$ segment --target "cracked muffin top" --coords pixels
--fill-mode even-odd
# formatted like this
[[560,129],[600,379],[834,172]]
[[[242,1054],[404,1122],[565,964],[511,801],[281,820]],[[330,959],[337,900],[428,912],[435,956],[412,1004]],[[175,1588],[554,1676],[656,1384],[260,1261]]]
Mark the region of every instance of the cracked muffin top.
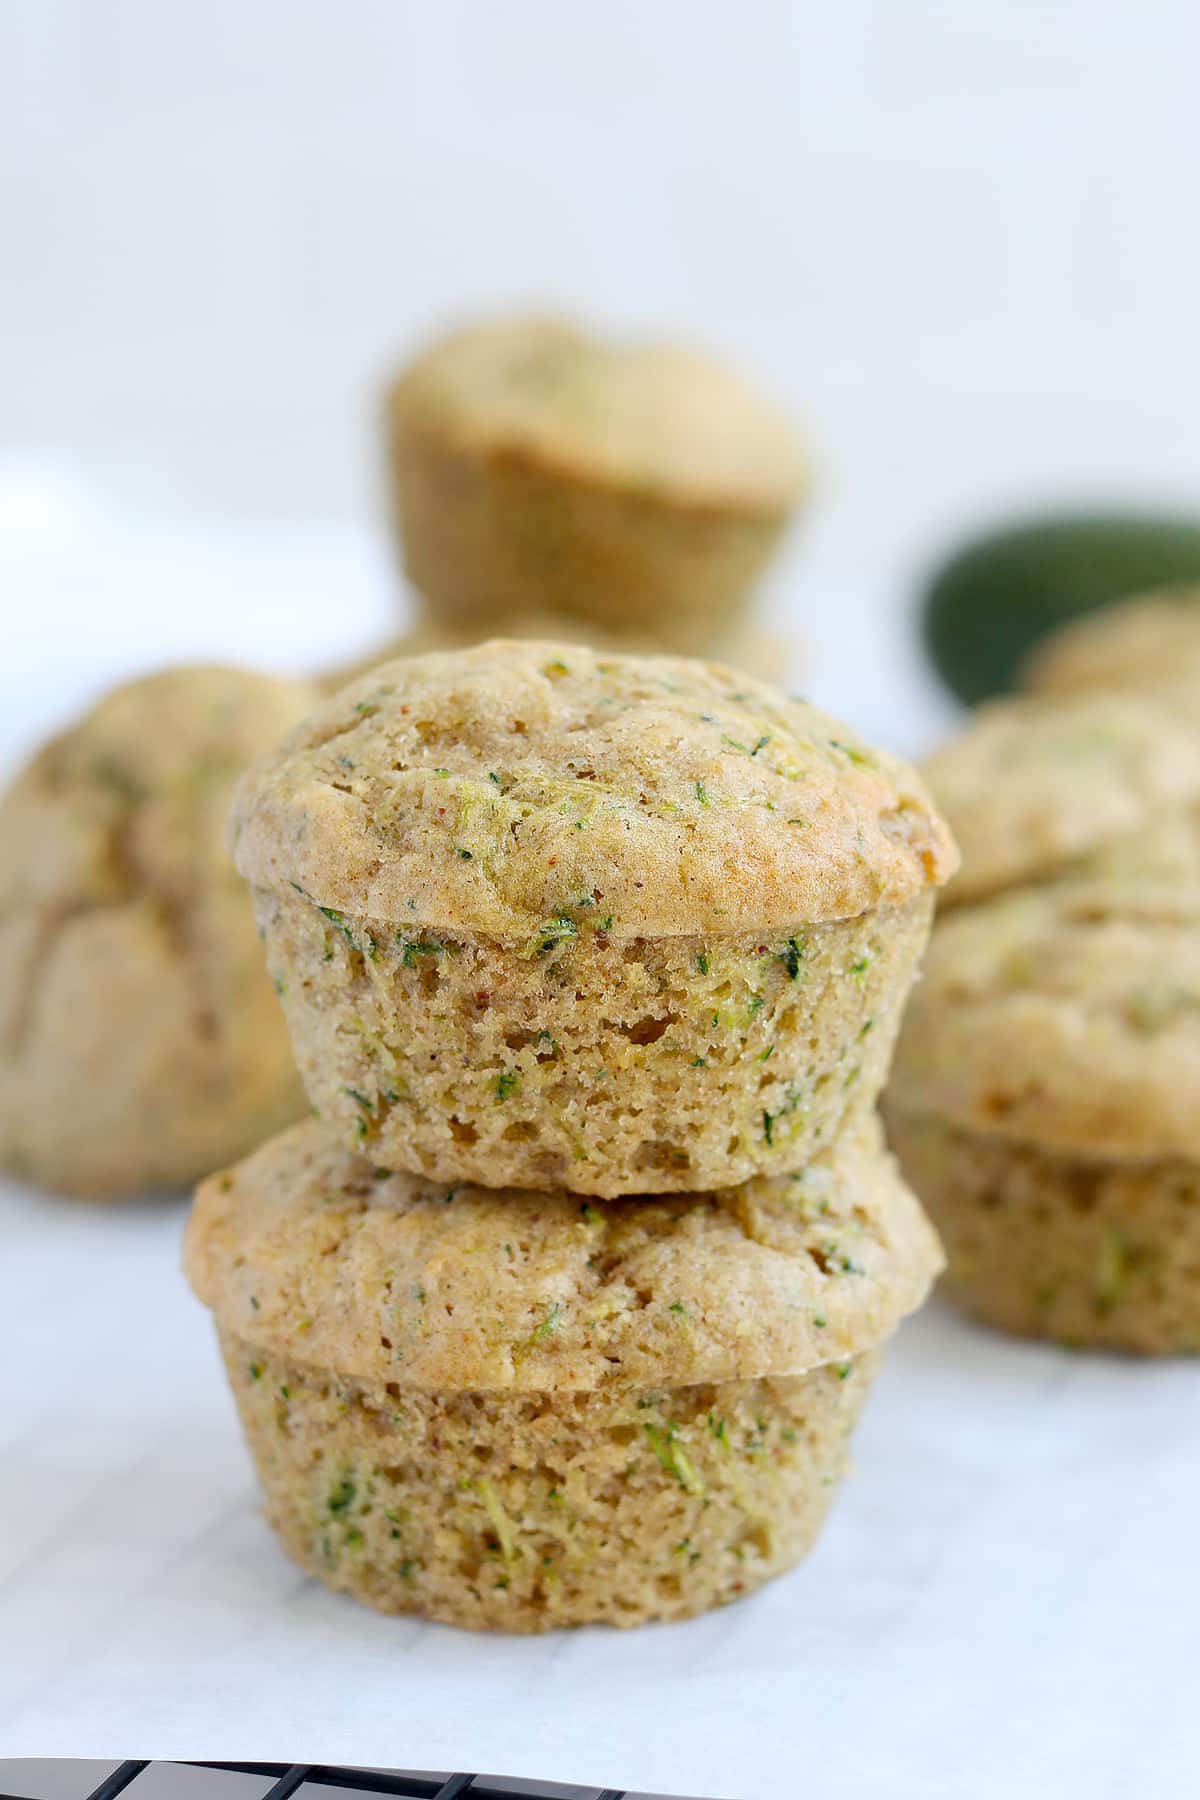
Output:
[[1061,1150],[1107,1157],[1200,1157],[1200,867],[1195,819],[1182,816],[1151,828],[1141,865],[1132,855],[1099,858],[1076,877],[1006,895],[944,917],[934,930],[923,974],[905,1015],[888,1090],[888,1105],[900,1111],[931,1115],[966,1128]]
[[0,1162],[45,1185],[92,1198],[112,1198],[186,1184],[301,1114],[304,1107],[279,1006],[267,974],[250,907],[222,841],[233,781],[249,759],[298,718],[314,697],[308,686],[226,668],[179,668],[119,687],[33,758],[0,800]]
[[1152,688],[1186,681],[1200,684],[1200,585],[1181,584],[1106,606],[1056,630],[1036,645],[1023,671],[1024,685],[1037,693],[1060,694],[1099,689]]
[[982,706],[966,728],[922,764],[922,774],[946,815],[962,853],[962,867],[945,894],[946,904],[979,900],[1006,888],[1048,877],[1148,824],[1158,812],[1200,798],[1200,726],[1189,698],[1179,691],[1150,696],[1132,692],[1017,698]]
[[900,904],[947,878],[957,861],[949,834],[916,774],[817,709],[724,666],[679,658],[616,656],[553,642],[495,640],[472,649],[387,662],[327,701],[243,778],[234,800],[232,832],[237,868],[257,887],[300,890],[320,906],[391,922],[525,937],[553,918],[597,906],[615,937],[755,930],[858,915],[876,906]]
[[79,907],[112,903],[136,892],[185,903],[196,886],[236,879],[223,842],[230,789],[248,763],[291,727],[317,696],[309,686],[231,667],[177,667],[129,682],[111,691],[75,726],[48,742],[23,769],[0,802],[0,911],[23,905]]
[[534,458],[566,478],[603,483],[641,497],[748,514],[780,515],[796,503],[808,482],[808,460],[789,421],[751,382],[711,357],[676,345],[605,343],[560,320],[516,318],[460,330],[436,342],[407,367],[388,393],[387,405],[394,427],[430,435],[461,453]]
[[436,1184],[414,1175],[372,1169],[340,1147],[318,1120],[295,1127],[199,1189],[187,1233],[185,1267],[193,1289],[224,1327],[266,1352],[347,1376],[430,1390],[588,1391],[796,1373],[871,1348],[921,1303],[942,1262],[935,1234],[872,1130],[866,1139],[824,1154],[795,1176],[760,1179],[720,1192],[590,1203],[576,1195]]

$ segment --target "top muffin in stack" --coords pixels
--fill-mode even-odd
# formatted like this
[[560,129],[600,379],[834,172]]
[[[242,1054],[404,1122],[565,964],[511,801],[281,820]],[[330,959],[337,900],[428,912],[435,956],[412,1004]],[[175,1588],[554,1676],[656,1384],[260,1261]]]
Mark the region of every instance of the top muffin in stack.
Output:
[[674,659],[606,657],[552,643],[499,643],[387,665],[326,704],[245,778],[235,804],[236,859],[250,882],[309,1092],[321,1114],[202,1188],[188,1235],[188,1274],[214,1315],[273,1521],[292,1555],[324,1580],[384,1609],[506,1629],[682,1616],[744,1593],[796,1559],[817,1531],[881,1343],[924,1295],[941,1262],[935,1237],[882,1149],[873,1109],[938,884],[955,863],[949,835],[913,774],[814,710],[726,669]]
[[901,1007],[927,935],[933,889],[952,866],[948,835],[911,772],[811,707],[719,666],[666,658],[608,658],[547,643],[498,643],[383,666],[323,706],[242,784],[236,804],[236,862],[250,883],[308,1091],[324,1118],[382,1162],[439,1178],[566,1187],[600,1196],[733,1184],[759,1172],[792,1168],[871,1110],[886,1072]]

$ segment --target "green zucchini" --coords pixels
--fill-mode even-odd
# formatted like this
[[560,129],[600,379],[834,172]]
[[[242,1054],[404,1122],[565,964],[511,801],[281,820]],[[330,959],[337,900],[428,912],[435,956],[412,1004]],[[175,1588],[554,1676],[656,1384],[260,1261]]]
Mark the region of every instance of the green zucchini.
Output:
[[1200,580],[1200,520],[1136,514],[1082,514],[1035,519],[989,534],[962,547],[937,570],[922,596],[922,630],[927,651],[945,685],[968,705],[1013,689],[1019,668],[1037,638],[1079,614],[1139,592],[1180,581]]

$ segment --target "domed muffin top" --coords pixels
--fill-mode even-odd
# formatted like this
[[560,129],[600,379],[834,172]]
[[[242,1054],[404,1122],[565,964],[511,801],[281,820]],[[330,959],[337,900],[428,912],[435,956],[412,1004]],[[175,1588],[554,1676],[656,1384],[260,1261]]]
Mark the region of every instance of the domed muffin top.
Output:
[[1061,873],[1071,864],[1144,827],[1160,811],[1200,797],[1200,730],[1192,697],[1180,689],[1155,694],[1086,692],[1059,697],[1019,697],[982,706],[965,729],[922,764],[922,773],[955,834],[962,854],[962,868],[947,891],[946,902],[974,901],[1007,888]]
[[299,1125],[200,1187],[188,1229],[185,1257],[189,1281],[220,1323],[253,1346],[343,1376],[430,1390],[589,1391],[797,1373],[871,1349],[920,1304],[942,1263],[937,1238],[872,1129],[865,1140],[826,1153],[792,1177],[760,1178],[728,1191],[592,1203],[570,1194],[453,1186],[371,1168],[340,1148],[318,1120]]
[[1100,689],[1153,688],[1185,681],[1200,685],[1200,584],[1181,584],[1155,590],[1083,615],[1049,634],[1036,645],[1023,670],[1024,684],[1035,692],[1061,694]]
[[228,667],[179,666],[125,683],[106,694],[76,725],[50,740],[20,772],[0,802],[0,900],[71,907],[107,903],[131,893],[154,893],[186,903],[194,887],[236,879],[223,842],[230,790],[241,770],[296,722],[317,695],[306,683]]
[[858,915],[878,905],[900,904],[947,878],[957,861],[949,834],[916,774],[813,707],[723,666],[678,658],[606,656],[558,643],[496,640],[469,650],[387,662],[327,701],[244,776],[235,797],[232,830],[237,866],[253,885],[302,892],[320,906],[382,921],[525,936],[552,920],[597,921],[614,937],[748,931]]
[[808,484],[808,461],[788,420],[751,382],[709,355],[675,345],[606,343],[559,319],[512,318],[460,330],[431,345],[403,371],[387,396],[393,427],[436,435],[442,444],[464,453],[532,458],[568,478],[601,482],[646,498],[767,516],[788,511]]
[[1084,865],[1071,877],[1005,894],[943,916],[934,930],[921,980],[906,1011],[888,1090],[888,1104],[898,1111],[932,1116],[978,1132],[1089,1156],[1116,1158],[1200,1157],[1200,836],[1195,815],[1180,814]]

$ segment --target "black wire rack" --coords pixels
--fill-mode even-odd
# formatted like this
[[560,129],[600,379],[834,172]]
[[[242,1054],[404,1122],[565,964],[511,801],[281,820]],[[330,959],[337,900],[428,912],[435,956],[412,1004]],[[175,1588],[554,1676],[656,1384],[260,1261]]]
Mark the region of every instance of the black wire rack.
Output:
[[[504,1778],[504,1786],[495,1785],[499,1778],[466,1773],[446,1775],[319,1764],[207,1762],[186,1765],[221,1772],[260,1776],[264,1784],[261,1800],[287,1800],[302,1788],[323,1786],[359,1791],[367,1795],[416,1797],[420,1800],[521,1800],[547,1800],[563,1793],[564,1784],[545,1783],[525,1777],[516,1791],[510,1778]],[[137,1800],[137,1779],[148,1769],[172,1765],[132,1759],[119,1765],[87,1796],[85,1800],[114,1800],[121,1795]],[[638,1800],[623,1789],[580,1788],[573,1790],[584,1800]],[[0,1800],[33,1800],[29,1797],[7,1794],[0,1788]],[[657,1800],[671,1800],[671,1796],[660,1796]],[[0,1761],[0,1781],[3,1777],[3,1765]]]

